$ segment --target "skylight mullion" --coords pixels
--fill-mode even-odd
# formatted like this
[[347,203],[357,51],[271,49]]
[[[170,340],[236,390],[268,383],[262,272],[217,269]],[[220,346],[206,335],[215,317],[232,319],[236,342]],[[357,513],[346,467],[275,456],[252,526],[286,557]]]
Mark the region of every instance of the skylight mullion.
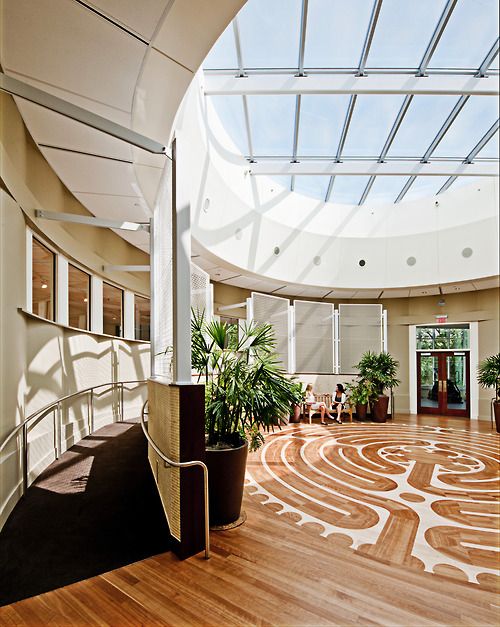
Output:
[[399,203],[406,194],[410,188],[413,184],[417,177],[415,176],[411,176],[406,183],[403,188],[394,202]]
[[362,51],[359,63],[357,75],[360,76],[366,76],[365,71],[366,63],[370,50],[381,8],[383,0],[375,0],[374,3]]
[[374,183],[376,177],[375,176],[371,176],[362,194],[358,204],[362,205],[366,199]]
[[304,69],[304,58],[306,35],[307,24],[308,4],[308,0],[302,0],[301,22],[300,33],[299,60],[298,58],[298,76],[305,76]]
[[406,95],[405,99],[402,105],[385,143],[380,154],[379,158],[379,162],[383,162],[386,157],[388,152],[401,125],[411,103],[414,95]]
[[[294,125],[293,151],[292,161],[294,164],[297,160],[297,152],[299,132],[300,116],[301,98],[300,94],[296,96],[295,118]],[[290,190],[294,192],[295,180],[295,176],[291,176]]]
[[459,0],[448,0],[446,5],[436,27],[417,71],[417,76],[425,76],[426,71],[430,60],[437,46],[447,24],[458,1]]
[[449,177],[442,187],[438,190],[437,195],[441,194],[442,193],[448,189],[455,181],[458,177],[456,176],[451,176],[453,177]]
[[250,119],[249,115],[248,108],[247,96],[243,95],[242,97],[243,101],[243,105],[245,124],[247,135],[248,146],[250,161],[252,164],[254,161],[254,154],[252,140],[251,132]]
[[476,145],[470,152],[465,159],[464,163],[470,164],[477,155],[492,138],[499,128],[500,124],[500,120],[498,119],[490,128]]
[[[350,98],[342,131],[336,155],[336,162],[340,162],[342,153],[345,143],[347,136],[348,131],[352,117],[357,97],[357,95],[352,95]],[[331,193],[335,177],[331,176],[325,197],[325,203],[330,199]]]
[[241,42],[238,23],[237,17],[235,17],[233,21],[233,32],[234,34],[236,51],[238,67],[238,77],[241,78],[246,76],[243,63],[241,48]]
[[499,52],[500,42],[500,38],[497,38],[492,47],[486,56],[478,70],[477,77],[485,77],[488,70],[491,65]]
[[461,96],[441,128],[431,143],[429,147],[426,151],[421,161],[424,163],[426,163],[431,155],[437,147],[442,140],[456,118],[468,100],[470,96]]

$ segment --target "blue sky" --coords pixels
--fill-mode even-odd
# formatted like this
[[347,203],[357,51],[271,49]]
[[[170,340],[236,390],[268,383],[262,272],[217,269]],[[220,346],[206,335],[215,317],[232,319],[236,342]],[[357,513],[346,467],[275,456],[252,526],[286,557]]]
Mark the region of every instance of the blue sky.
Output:
[[[359,62],[374,0],[309,0],[304,61],[305,68],[356,68]],[[249,0],[237,17],[243,65],[245,69],[279,68],[293,69],[298,65],[302,0]],[[447,0],[384,0],[366,64],[367,71],[378,68],[416,68],[419,64]],[[479,67],[498,35],[498,0],[459,0],[429,63],[429,68],[471,69]],[[302,95],[297,150],[299,157],[334,157],[337,151],[350,96],[332,95]],[[247,101],[253,152],[255,156],[292,156],[296,98],[289,95],[247,97]],[[358,95],[342,154],[346,157],[375,157],[379,155],[405,96]],[[457,96],[415,96],[388,153],[388,157],[422,157],[458,100]],[[433,154],[435,158],[464,158],[498,118],[498,98],[477,96],[470,98]],[[250,153],[241,96],[212,96],[212,100],[218,115],[239,151],[245,155]],[[229,25],[204,62],[204,69],[234,69],[238,67],[233,25]],[[335,179],[330,200],[334,202],[358,203],[369,177],[344,176]],[[377,177],[367,198],[371,202],[394,201],[408,179],[404,177]],[[316,198],[324,198],[330,177],[297,176],[294,190]],[[404,198],[409,199],[436,193],[447,179],[438,177],[418,177]],[[478,158],[498,158],[498,132],[479,154]],[[289,184],[290,178],[281,177],[280,184]],[[499,68],[497,58],[491,68]]]

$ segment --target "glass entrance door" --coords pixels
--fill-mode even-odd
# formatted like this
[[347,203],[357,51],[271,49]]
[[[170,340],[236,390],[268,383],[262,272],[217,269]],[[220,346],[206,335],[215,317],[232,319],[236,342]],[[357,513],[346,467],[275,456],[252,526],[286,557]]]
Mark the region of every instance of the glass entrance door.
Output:
[[418,413],[460,416],[469,418],[469,355],[468,351],[438,352],[417,352]]

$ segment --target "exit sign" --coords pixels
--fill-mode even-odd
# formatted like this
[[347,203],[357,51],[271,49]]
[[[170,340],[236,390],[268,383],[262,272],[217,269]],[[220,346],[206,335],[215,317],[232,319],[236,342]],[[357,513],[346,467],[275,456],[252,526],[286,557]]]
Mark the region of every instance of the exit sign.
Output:
[[441,323],[446,323],[447,321],[447,315],[436,315],[435,317],[436,323],[440,324]]

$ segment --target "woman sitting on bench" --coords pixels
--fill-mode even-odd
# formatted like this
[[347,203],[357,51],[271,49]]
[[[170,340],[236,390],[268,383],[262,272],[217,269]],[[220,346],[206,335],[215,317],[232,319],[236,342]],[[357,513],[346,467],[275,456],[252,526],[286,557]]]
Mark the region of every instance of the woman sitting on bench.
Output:
[[317,402],[314,393],[312,384],[307,384],[305,392],[305,403],[314,411],[318,411],[320,414],[321,424],[326,426],[325,417],[325,413],[327,413],[329,417],[335,420],[330,414],[325,403],[323,402]]
[[346,402],[346,395],[342,384],[337,384],[335,392],[332,396],[332,409],[337,412],[337,418],[333,418],[338,424],[342,424],[341,416]]

